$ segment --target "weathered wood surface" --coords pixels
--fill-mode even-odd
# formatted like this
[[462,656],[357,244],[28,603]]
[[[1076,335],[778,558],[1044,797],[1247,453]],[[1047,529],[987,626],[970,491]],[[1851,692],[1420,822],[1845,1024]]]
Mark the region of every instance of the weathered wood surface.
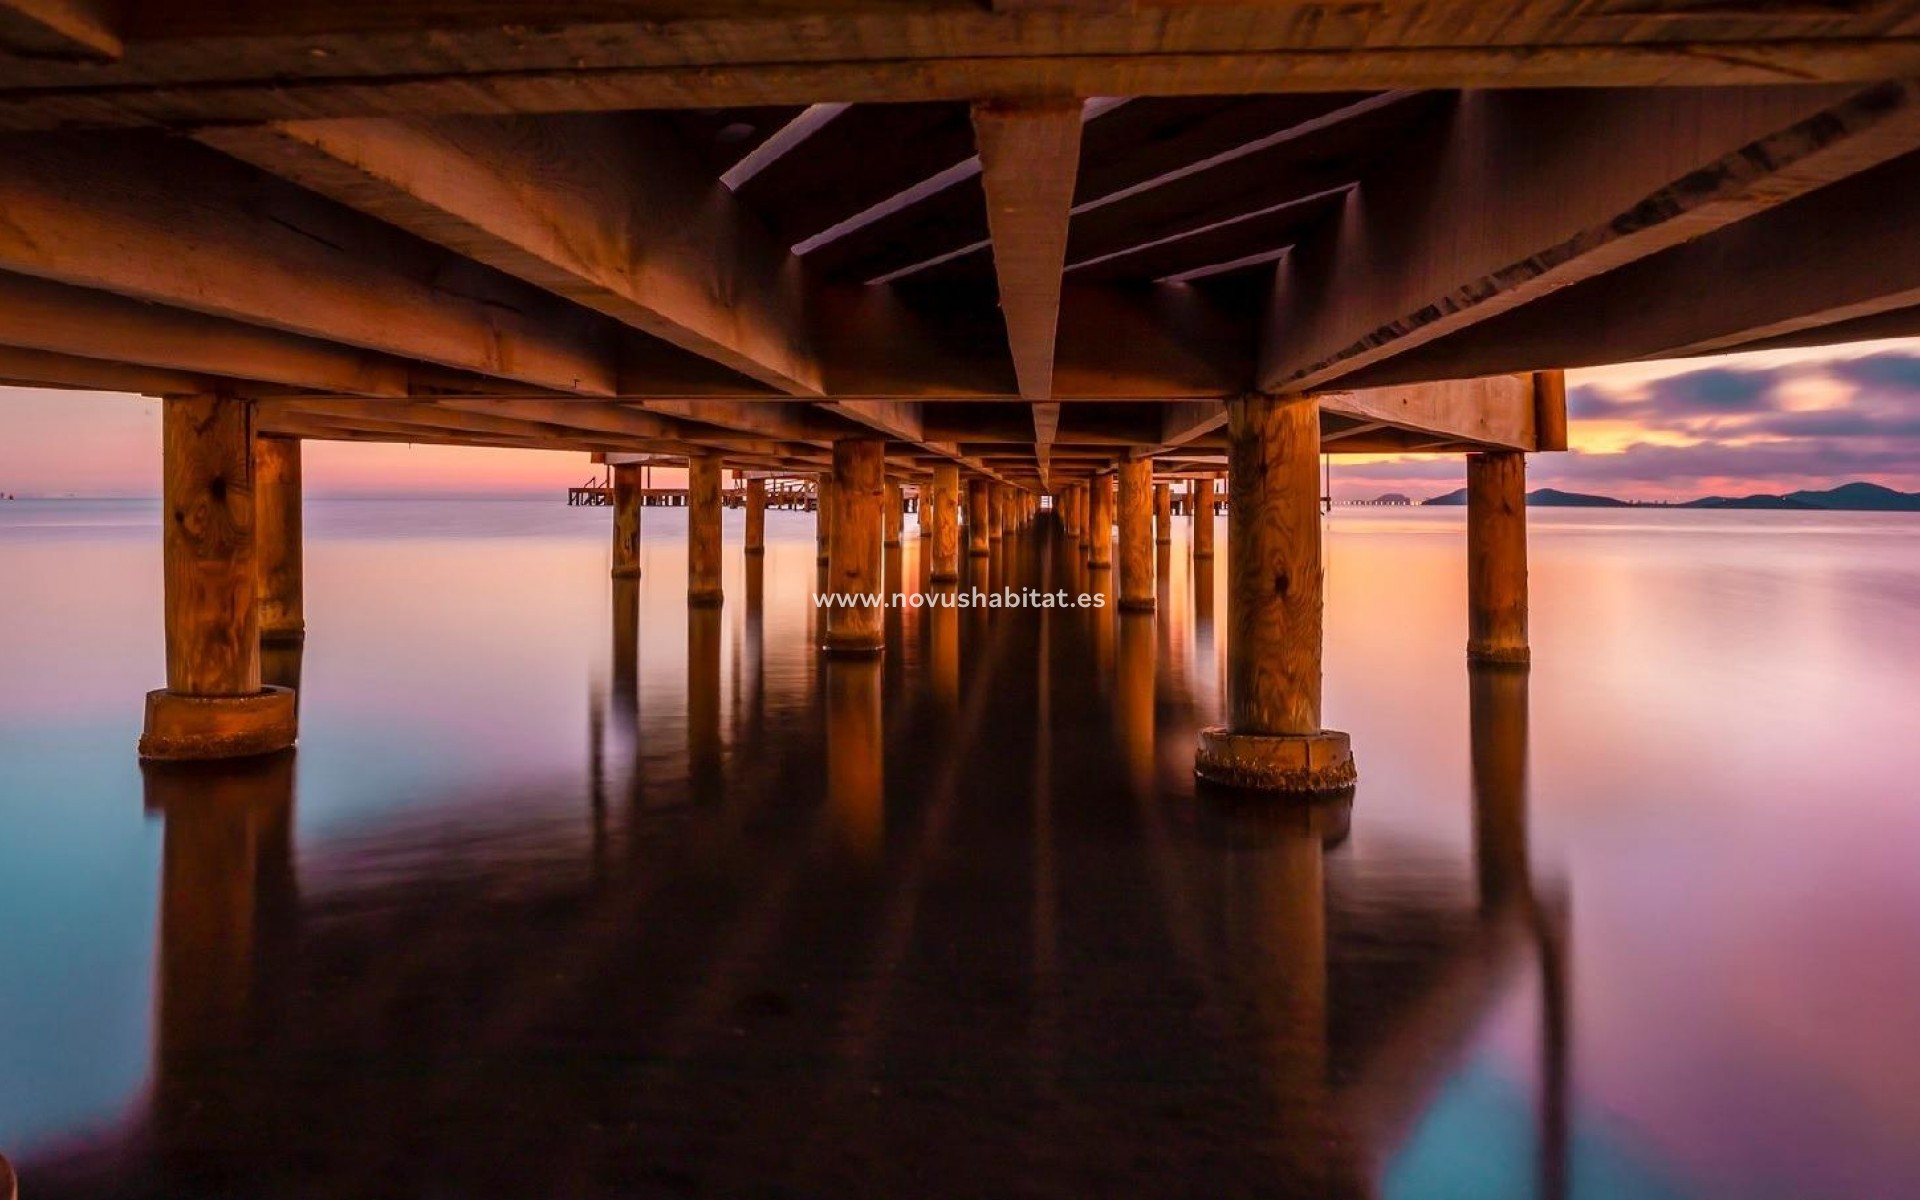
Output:
[[765,518],[767,499],[766,479],[754,477],[746,481],[744,533],[744,552],[749,555],[763,554],[765,550]]
[[984,557],[991,553],[992,504],[990,480],[974,478],[967,481],[967,532],[968,552],[971,557]]
[[[877,439],[847,438],[835,443],[832,538],[828,572],[829,589],[845,598],[874,596],[884,590],[883,512],[888,497],[884,473],[884,442]],[[824,647],[829,651],[860,654],[876,652],[884,646],[885,606],[865,601],[829,607]]]
[[1119,542],[1118,603],[1123,610],[1150,611],[1155,603],[1155,559],[1153,523],[1154,486],[1152,482],[1152,463],[1147,460],[1129,460],[1118,467],[1118,538]]
[[642,465],[633,463],[614,465],[611,469],[613,477],[613,509],[611,573],[614,578],[636,578],[641,574],[640,553],[642,530]]
[[1172,500],[1170,483],[1162,482],[1153,485],[1153,499],[1155,523],[1154,541],[1158,544],[1170,544],[1172,540]]
[[1027,400],[1050,401],[1053,389],[1054,354],[1070,216],[1080,155],[1082,104],[1072,99],[1033,104],[980,101],[973,106],[972,118],[979,150],[995,273],[1020,395]]
[[247,697],[260,692],[258,577],[251,404],[214,393],[167,398],[162,404],[165,634],[168,691],[196,697]]
[[298,640],[304,633],[302,451],[299,439],[256,436],[254,447],[255,536],[258,586],[258,614],[260,637],[266,641]]
[[1467,455],[1468,495],[1467,556],[1469,631],[1468,653],[1471,660],[1484,663],[1523,664],[1529,660],[1528,621],[1528,579],[1525,454],[1506,452]]
[[1321,731],[1323,587],[1319,501],[1319,419],[1311,402],[1257,397],[1230,402],[1228,619],[1227,726],[1235,734],[1306,735]]
[[900,483],[891,480],[886,483],[884,507],[883,544],[889,547],[898,547],[902,544],[904,528],[904,494]]
[[[1192,550],[1195,560],[1211,560],[1214,552],[1215,502],[1214,478],[1204,475],[1191,480],[1190,514]],[[1206,569],[1211,574],[1210,561]]]
[[1089,566],[1096,568],[1107,568],[1112,566],[1115,519],[1114,508],[1114,478],[1103,474],[1089,481],[1089,525],[1085,543]]
[[[1707,7],[1678,13],[1576,0],[1464,0],[1358,8],[1318,5],[1090,5],[1083,10],[1001,13],[954,0],[919,3],[664,3],[561,11],[534,1],[453,7],[440,0],[345,6],[302,0],[272,6],[200,5],[173,0],[126,6],[114,19],[71,22],[49,35],[89,63],[21,59],[3,120],[8,128],[52,128],[64,124],[265,120],[295,117],[736,106],[1039,96],[1217,95],[1253,92],[1436,87],[1651,86],[1869,80],[1920,75],[1920,54],[1909,4]],[[46,52],[21,12],[88,12],[77,0],[11,0],[0,43]]]
[[722,579],[722,459],[714,453],[692,457],[688,461],[688,601],[695,605],[718,605],[724,598]]
[[959,578],[959,528],[958,519],[959,483],[958,467],[950,462],[934,466],[931,489],[923,503],[930,534],[930,580],[935,583],[953,582]]

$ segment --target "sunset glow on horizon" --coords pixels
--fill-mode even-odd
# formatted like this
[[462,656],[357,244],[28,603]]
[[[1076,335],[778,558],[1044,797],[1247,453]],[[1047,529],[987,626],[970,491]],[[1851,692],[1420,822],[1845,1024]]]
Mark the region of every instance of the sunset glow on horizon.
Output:
[[[1920,492],[1920,339],[1576,370],[1568,373],[1572,453],[1539,455],[1530,461],[1530,484],[1653,501],[1828,487],[1857,479]],[[26,497],[157,496],[160,483],[159,401],[129,395],[0,387],[0,493]],[[598,473],[583,452],[315,441],[304,455],[307,493],[315,498],[408,495],[552,495]],[[1333,495],[1344,500],[1400,491],[1419,500],[1456,489],[1463,478],[1458,454],[1335,457]]]

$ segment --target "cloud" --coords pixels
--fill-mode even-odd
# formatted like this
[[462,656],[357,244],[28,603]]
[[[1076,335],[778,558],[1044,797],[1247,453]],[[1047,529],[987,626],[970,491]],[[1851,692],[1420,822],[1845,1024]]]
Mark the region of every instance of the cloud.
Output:
[[[1726,361],[1663,373],[1634,366],[1610,378],[1605,371],[1584,372],[1569,396],[1575,452],[1532,457],[1529,483],[1649,499],[1786,491],[1862,479],[1920,492],[1920,346],[1919,342],[1863,355]],[[1351,498],[1394,489],[1428,497],[1463,483],[1464,469],[1456,457],[1341,464],[1336,458],[1335,492]]]

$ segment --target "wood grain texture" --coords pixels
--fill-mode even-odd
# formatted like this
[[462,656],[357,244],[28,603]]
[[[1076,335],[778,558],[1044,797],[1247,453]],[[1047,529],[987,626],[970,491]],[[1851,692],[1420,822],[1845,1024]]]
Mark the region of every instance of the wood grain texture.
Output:
[[1140,459],[1123,461],[1118,468],[1119,605],[1123,610],[1150,611],[1155,603],[1153,508],[1155,500],[1151,460]]
[[722,460],[718,454],[691,456],[688,461],[688,600],[691,605],[713,605],[722,602],[724,595],[722,584]]
[[642,530],[642,465],[635,463],[613,465],[613,508],[611,573],[614,578],[631,579],[641,574],[640,553]]
[[256,436],[254,446],[255,532],[260,636],[264,640],[296,640],[304,634],[303,577],[302,445],[298,439]]
[[1162,545],[1170,544],[1172,540],[1172,516],[1171,483],[1155,483],[1153,490],[1153,499],[1155,519],[1155,542]]
[[1085,542],[1089,566],[1096,568],[1112,567],[1115,518],[1114,477],[1102,475],[1089,480],[1088,530]]
[[829,470],[817,475],[815,480],[816,490],[816,541],[817,565],[824,567],[829,563],[832,531],[835,512],[834,499],[834,472]]
[[1256,377],[1261,391],[1294,393],[1323,388],[1356,370],[1463,329],[1556,291],[1713,231],[1920,147],[1920,85],[1890,84],[1866,88],[1793,87],[1622,92],[1573,90],[1543,94],[1463,93],[1443,133],[1392,159],[1348,198],[1338,223],[1281,263]]
[[959,476],[957,464],[939,462],[933,469],[931,488],[922,501],[929,526],[931,551],[930,578],[935,583],[957,582],[959,576],[959,525],[958,520]]
[[[880,594],[884,587],[883,513],[888,496],[884,472],[884,441],[868,438],[844,438],[834,444],[834,512],[828,576],[830,591],[845,597]],[[834,605],[826,613],[825,649],[836,652],[871,653],[884,647],[885,605],[864,603]]]
[[1075,99],[1034,104],[975,102],[971,113],[981,164],[995,275],[1020,395],[1028,400],[1048,400],[1052,397],[1055,341],[1058,328],[1069,219],[1080,155],[1083,105]]
[[766,479],[757,476],[747,479],[745,486],[744,552],[749,555],[764,555],[765,547]]
[[1469,597],[1469,658],[1477,662],[1518,664],[1528,662],[1528,575],[1526,501],[1526,456],[1518,452],[1472,454],[1467,456],[1468,494],[1467,548]]
[[805,332],[804,278],[784,247],[694,158],[660,116],[642,114],[584,114],[540,120],[448,118],[436,121],[322,121],[206,130],[200,140],[245,160],[787,393],[819,395],[820,371]]
[[254,491],[252,406],[243,400],[215,393],[166,397],[162,402],[165,626],[168,691],[191,697],[248,697],[260,692],[258,579],[255,534],[257,517]]
[[1318,463],[1320,420],[1314,404],[1303,399],[1250,397],[1229,402],[1229,515],[1227,717],[1233,734],[1306,735],[1321,731],[1323,591]]
[[[1214,554],[1215,492],[1214,479],[1210,476],[1202,476],[1191,480],[1190,511],[1192,550],[1195,560],[1211,560]],[[1209,594],[1211,590],[1211,571],[1207,570]]]
[[886,483],[883,535],[884,546],[897,547],[902,544],[904,528],[904,497],[901,485],[893,480]]
[[990,481],[982,478],[970,478],[967,482],[967,534],[968,552],[971,557],[984,557],[991,553],[991,529],[992,525]]
[[300,335],[560,391],[608,395],[618,387],[614,354],[600,333],[601,321],[551,295],[454,258],[380,222],[346,211],[204,148],[115,134],[108,138],[23,139],[0,156],[0,268]]

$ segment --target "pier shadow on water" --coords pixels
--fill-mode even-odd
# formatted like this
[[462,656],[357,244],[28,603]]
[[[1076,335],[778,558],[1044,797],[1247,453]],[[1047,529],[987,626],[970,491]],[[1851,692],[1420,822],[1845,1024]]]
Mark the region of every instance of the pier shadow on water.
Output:
[[[1461,673],[1472,733],[1472,854],[1376,838],[1365,863],[1352,860],[1348,803],[1290,807],[1194,791],[1193,731],[1217,712],[1212,576],[1200,573],[1158,614],[929,608],[891,613],[883,659],[794,658],[798,669],[769,672],[764,567],[748,562],[737,625],[712,607],[686,610],[684,696],[663,706],[642,684],[649,639],[633,581],[613,583],[609,665],[591,705],[573,829],[492,816],[463,828],[460,807],[306,854],[295,846],[301,751],[223,767],[148,767],[146,809],[164,823],[150,1086],[119,1129],[20,1164],[34,1196],[816,1196],[1377,1195],[1495,1008],[1529,997],[1520,1148],[1505,1165],[1539,1195],[1567,1194],[1568,895],[1533,872],[1527,838],[1527,675]],[[1011,538],[978,581],[1106,593],[1112,581],[1044,531]],[[886,567],[911,588],[924,563],[893,551]],[[352,887],[341,886],[327,855],[353,856]],[[297,679],[300,652],[281,650],[274,670]]]

